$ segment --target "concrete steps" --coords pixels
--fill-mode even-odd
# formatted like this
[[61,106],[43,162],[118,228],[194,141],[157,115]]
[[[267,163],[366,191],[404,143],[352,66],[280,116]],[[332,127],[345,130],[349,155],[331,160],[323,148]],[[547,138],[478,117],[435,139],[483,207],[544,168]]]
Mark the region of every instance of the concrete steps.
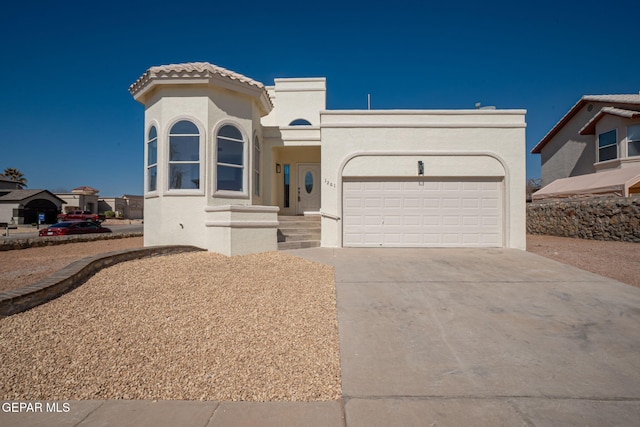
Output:
[[278,237],[278,249],[281,250],[307,248],[316,247],[320,247],[320,237],[321,227],[319,215],[306,215],[304,216],[279,216]]

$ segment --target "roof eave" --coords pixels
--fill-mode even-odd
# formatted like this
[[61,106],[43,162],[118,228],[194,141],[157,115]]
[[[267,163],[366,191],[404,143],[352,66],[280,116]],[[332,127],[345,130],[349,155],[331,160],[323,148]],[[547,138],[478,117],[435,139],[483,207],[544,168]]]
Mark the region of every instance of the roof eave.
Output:
[[560,130],[577,112],[587,101],[586,97],[584,95],[554,126],[536,145],[531,151],[531,154],[541,154],[542,149]]
[[263,116],[268,114],[274,107],[264,85],[245,76],[208,64],[196,64],[205,68],[194,72],[195,75],[190,76],[188,71],[178,70],[174,72],[170,69],[164,70],[160,67],[153,67],[148,70],[129,87],[129,91],[136,101],[145,104],[150,93],[160,85],[204,85],[214,87],[219,87],[257,99]]
[[[637,105],[640,104],[637,98],[635,99],[610,99],[614,97],[626,96],[628,95],[584,95],[556,124],[536,145],[531,151],[531,154],[541,154],[541,151],[544,147],[560,130],[578,111],[586,102],[596,102],[614,104],[633,104]],[[636,95],[629,95],[634,97]]]
[[634,119],[640,117],[640,112],[639,112],[611,107],[604,107],[578,132],[582,135],[595,135],[597,122],[601,119],[606,115],[611,115],[628,119]]

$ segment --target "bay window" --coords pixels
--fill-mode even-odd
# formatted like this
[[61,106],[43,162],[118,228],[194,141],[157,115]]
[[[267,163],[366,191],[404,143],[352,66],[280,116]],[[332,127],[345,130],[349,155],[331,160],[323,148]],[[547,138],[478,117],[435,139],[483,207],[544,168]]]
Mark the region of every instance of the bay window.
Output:
[[169,190],[200,189],[200,135],[197,126],[193,123],[186,120],[182,120],[173,125],[170,131],[169,138]]
[[234,125],[225,125],[220,128],[217,135],[217,157],[216,180],[216,191],[222,190],[240,192],[244,191],[244,148],[245,142],[240,131]]

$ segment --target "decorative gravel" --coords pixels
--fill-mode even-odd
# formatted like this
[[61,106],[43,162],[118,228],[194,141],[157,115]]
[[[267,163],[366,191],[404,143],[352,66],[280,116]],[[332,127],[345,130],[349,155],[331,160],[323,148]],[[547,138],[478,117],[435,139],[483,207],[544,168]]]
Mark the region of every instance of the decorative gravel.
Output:
[[204,252],[197,252],[131,261],[103,270],[76,290],[32,310],[0,320],[0,400],[169,399],[251,401],[309,401],[338,399],[341,393],[334,273],[333,268],[279,252],[230,257]]

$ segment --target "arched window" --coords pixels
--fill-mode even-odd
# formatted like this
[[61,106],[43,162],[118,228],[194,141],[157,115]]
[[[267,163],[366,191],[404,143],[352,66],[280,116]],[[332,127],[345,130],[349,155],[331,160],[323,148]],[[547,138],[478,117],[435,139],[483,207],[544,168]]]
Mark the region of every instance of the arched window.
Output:
[[253,161],[254,167],[254,194],[259,197],[261,193],[260,190],[261,158],[261,149],[259,140],[257,136],[255,136],[254,141],[254,157]]
[[170,131],[169,138],[169,189],[200,189],[200,136],[199,131],[195,124],[186,120],[182,120],[173,125]]
[[154,125],[149,130],[147,141],[147,191],[152,192],[157,190],[157,131]]
[[297,120],[293,120],[289,125],[290,126],[310,126],[311,124],[308,120],[304,119],[295,119]]
[[239,192],[243,191],[244,155],[244,140],[240,131],[235,127],[231,125],[225,125],[220,128],[217,137],[217,157],[216,190],[238,191]]

